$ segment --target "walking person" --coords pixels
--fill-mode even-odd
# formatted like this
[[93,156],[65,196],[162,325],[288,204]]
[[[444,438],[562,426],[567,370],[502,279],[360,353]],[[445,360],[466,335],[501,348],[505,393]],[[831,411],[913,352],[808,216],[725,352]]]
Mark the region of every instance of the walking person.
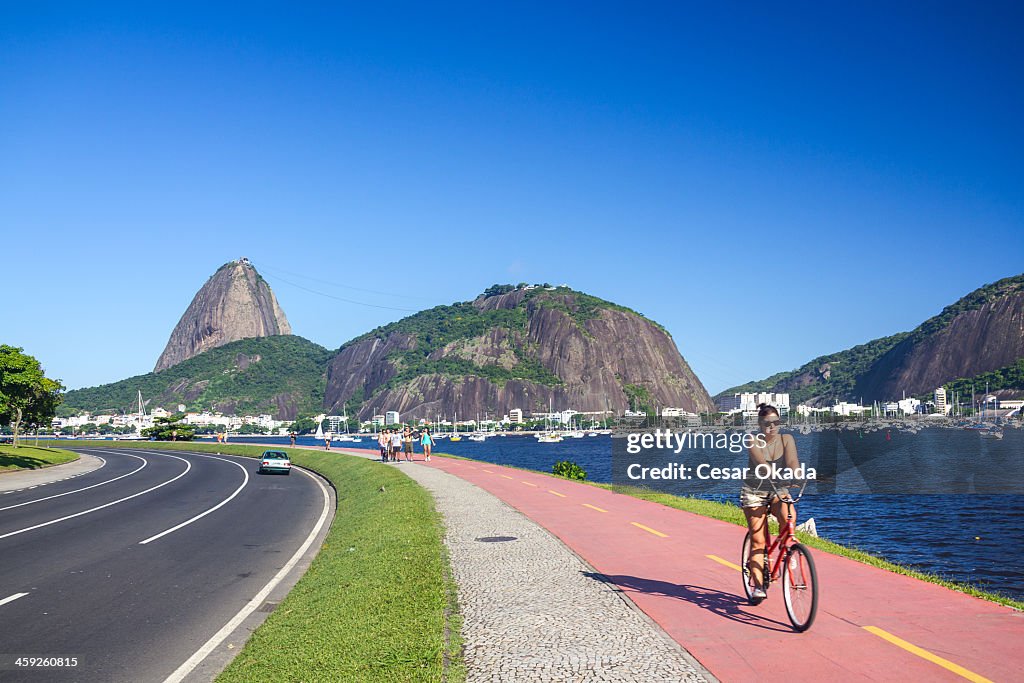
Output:
[[382,430],[378,436],[378,443],[380,450],[381,458],[381,462],[388,462],[388,452],[390,445],[390,441],[387,430]]
[[402,448],[402,435],[396,427],[391,434],[391,445],[392,461],[395,462],[399,461],[399,454]]
[[414,436],[410,427],[406,426],[404,429],[402,437],[403,451],[406,461],[413,461],[414,443]]
[[296,440],[297,436],[295,432],[291,432],[289,435],[290,439],[290,446],[293,447],[296,445]]
[[425,461],[430,462],[432,447],[434,443],[429,427],[424,427],[420,440],[425,456]]

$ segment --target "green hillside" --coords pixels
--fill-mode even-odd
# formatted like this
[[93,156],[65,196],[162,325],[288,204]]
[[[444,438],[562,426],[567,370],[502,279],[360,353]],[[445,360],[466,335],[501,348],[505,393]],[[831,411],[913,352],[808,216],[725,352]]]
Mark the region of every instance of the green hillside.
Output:
[[[973,392],[980,393],[986,390],[990,392],[1007,391],[1019,392],[1024,391],[1024,358],[1021,358],[1011,365],[989,372],[983,373],[971,378],[962,378],[943,384],[949,396],[956,392],[962,397],[969,396]],[[931,398],[930,394],[921,398]]]
[[[516,363],[508,368],[495,365],[479,365],[468,360],[449,356],[431,360],[429,356],[449,343],[476,338],[496,328],[507,328],[511,333],[525,334],[528,326],[528,304],[558,309],[568,314],[585,334],[589,335],[585,327],[585,321],[599,317],[601,309],[614,309],[641,315],[630,309],[566,287],[549,288],[546,284],[525,292],[522,301],[513,309],[480,310],[470,301],[434,307],[370,331],[348,342],[338,349],[339,353],[350,346],[372,338],[385,339],[393,333],[406,334],[416,339],[416,349],[394,352],[390,357],[398,369],[398,374],[375,391],[382,391],[422,375],[437,374],[453,377],[472,376],[483,377],[499,385],[508,380],[523,380],[556,387],[562,383],[558,377],[542,365],[526,346],[515,345],[509,350],[515,354]],[[485,299],[515,291],[518,286],[495,284],[482,294]]]
[[745,392],[786,392],[790,394],[791,406],[812,401],[825,402],[850,399],[859,376],[870,368],[875,361],[907,337],[909,333],[900,333],[895,335],[874,340],[850,349],[816,358],[794,370],[778,373],[762,380],[746,383],[723,391],[717,396],[722,396]]
[[[794,370],[778,373],[762,380],[749,382],[723,391],[718,396],[730,395],[739,392],[764,391],[789,392],[792,405],[811,402],[824,403],[840,400],[857,400],[855,388],[859,378],[866,374],[881,357],[902,341],[912,346],[943,330],[960,314],[977,309],[992,301],[1024,290],[1024,274],[1003,279],[975,290],[942,310],[939,314],[927,320],[913,330],[874,340],[837,353],[816,358]],[[1024,388],[1020,375],[1019,363],[974,378],[962,379],[946,385],[947,389],[968,390],[972,382],[982,387],[987,379],[993,390]]]
[[174,412],[179,404],[185,404],[188,410],[219,410],[241,414],[271,414],[280,418],[321,411],[325,384],[325,370],[332,353],[326,349],[301,337],[289,335],[244,339],[210,350],[158,373],[149,373],[109,384],[67,392],[60,411],[63,416],[85,411],[137,411],[137,392],[141,391],[148,410],[160,406]]

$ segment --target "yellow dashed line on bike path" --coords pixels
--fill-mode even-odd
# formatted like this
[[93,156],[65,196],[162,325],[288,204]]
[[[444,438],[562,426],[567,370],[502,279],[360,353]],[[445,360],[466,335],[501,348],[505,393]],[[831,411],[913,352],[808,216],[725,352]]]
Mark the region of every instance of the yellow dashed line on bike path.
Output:
[[648,532],[655,535],[667,539],[668,535],[656,530],[646,526],[637,522],[630,522],[630,524]]
[[975,683],[993,683],[988,679],[904,640],[880,628],[872,626],[864,626],[863,628],[874,635],[878,636],[903,649],[950,671]]
[[598,507],[589,504],[583,503],[582,505],[591,509],[604,513],[608,512],[608,511]]
[[525,485],[526,485],[534,487],[538,487],[539,486],[535,484],[527,481],[520,481]]
[[742,571],[741,567],[733,563],[715,555],[706,555],[706,557],[725,566],[733,569],[737,571]]
[[485,469],[481,470],[484,472],[493,474],[494,472],[490,470]]
[[563,497],[563,498],[567,497],[566,495],[552,490],[548,490],[548,493],[555,495],[559,497]]
[[515,479],[514,478],[510,476],[503,474],[501,474],[502,477],[511,480]]

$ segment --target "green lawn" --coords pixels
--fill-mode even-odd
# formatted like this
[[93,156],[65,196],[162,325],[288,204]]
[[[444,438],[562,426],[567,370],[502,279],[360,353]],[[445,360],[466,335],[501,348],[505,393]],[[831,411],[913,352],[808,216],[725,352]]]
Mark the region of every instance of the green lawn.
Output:
[[0,449],[0,472],[27,469],[31,470],[74,461],[79,457],[76,453],[56,448],[46,448],[22,445],[17,448],[4,444]]
[[[283,448],[290,453],[294,463],[320,473],[334,485],[338,500],[337,514],[321,550],[307,572],[216,681],[223,683],[265,681],[342,682],[463,681],[464,674],[455,587],[443,541],[443,525],[429,493],[395,468],[339,453]],[[251,446],[185,443],[119,442],[92,442],[88,445],[189,450],[258,457],[264,449]]]

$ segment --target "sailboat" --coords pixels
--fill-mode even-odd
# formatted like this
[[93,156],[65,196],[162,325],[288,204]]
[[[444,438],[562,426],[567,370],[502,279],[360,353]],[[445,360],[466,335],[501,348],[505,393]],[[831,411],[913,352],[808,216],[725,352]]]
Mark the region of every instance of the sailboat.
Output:
[[325,440],[325,435],[322,429],[322,424],[318,423],[316,431],[313,437],[319,440]]
[[[138,411],[136,418],[136,423],[140,429],[146,415],[140,389],[137,391]],[[145,440],[147,437],[142,436],[138,431],[133,433],[119,435],[115,438],[118,440]]]
[[457,428],[458,424],[457,419],[457,411],[454,415],[453,424],[453,431],[449,441],[461,441],[462,437],[458,433]]
[[477,428],[472,434],[468,436],[468,440],[478,442],[485,442],[487,437],[486,433],[481,430],[481,424],[478,413],[475,427]]
[[551,400],[549,397],[549,409],[548,414],[545,420],[545,431],[537,436],[537,441],[540,443],[560,443],[563,439],[562,435],[555,431],[550,431],[550,417],[552,406]]

